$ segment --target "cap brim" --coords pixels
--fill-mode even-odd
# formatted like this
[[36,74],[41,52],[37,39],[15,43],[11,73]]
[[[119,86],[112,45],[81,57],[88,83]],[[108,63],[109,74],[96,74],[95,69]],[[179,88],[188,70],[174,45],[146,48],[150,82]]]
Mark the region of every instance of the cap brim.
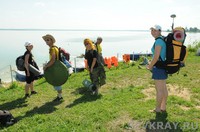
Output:
[[33,46],[33,44],[32,44],[28,45],[27,45],[24,47]]
[[153,30],[160,31],[162,30],[158,29],[157,29],[153,27],[151,27],[150,30],[155,29]]

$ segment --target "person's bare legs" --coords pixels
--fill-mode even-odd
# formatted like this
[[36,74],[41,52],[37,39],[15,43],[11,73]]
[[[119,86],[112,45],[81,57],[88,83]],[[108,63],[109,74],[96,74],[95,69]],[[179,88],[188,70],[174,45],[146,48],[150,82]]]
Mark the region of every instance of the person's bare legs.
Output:
[[162,80],[164,81],[163,86],[163,95],[164,93],[161,105],[161,109],[162,111],[166,111],[166,107],[168,95],[168,92],[166,84],[166,80]]
[[33,82],[31,82],[30,86],[30,90],[33,91],[34,91],[33,86]]
[[58,91],[58,97],[61,98],[62,96],[62,90],[58,90],[57,93]]
[[25,89],[25,94],[29,94],[29,90],[30,84],[27,84],[26,82]]
[[160,112],[162,110],[166,110],[166,104],[168,93],[166,87],[166,80],[155,80],[156,95],[156,112]]

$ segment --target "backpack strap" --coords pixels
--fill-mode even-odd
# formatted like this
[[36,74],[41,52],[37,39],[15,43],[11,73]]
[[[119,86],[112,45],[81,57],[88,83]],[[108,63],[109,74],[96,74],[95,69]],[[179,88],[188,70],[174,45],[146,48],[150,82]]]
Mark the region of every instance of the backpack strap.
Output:
[[54,48],[54,47],[58,49],[58,53],[56,55],[56,59],[59,60],[60,56],[59,57],[59,52],[60,52],[58,47],[54,45],[51,47]]
[[[154,40],[160,39],[164,41],[163,37],[165,36],[160,36]],[[159,57],[159,61],[163,61],[164,62],[161,57],[160,55]],[[153,46],[154,48],[155,50],[155,41]]]

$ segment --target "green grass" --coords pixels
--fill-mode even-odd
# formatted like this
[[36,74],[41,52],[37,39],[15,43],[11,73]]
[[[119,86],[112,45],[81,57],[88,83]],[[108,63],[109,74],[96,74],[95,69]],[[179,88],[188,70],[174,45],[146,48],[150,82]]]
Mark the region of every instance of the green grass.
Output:
[[[85,78],[89,79],[88,72],[86,71],[71,75],[68,80],[63,86],[63,92],[64,102],[58,103],[52,101],[57,95],[52,86],[45,82],[44,78],[36,81],[34,85],[38,95],[32,95],[29,99],[24,99],[24,84],[16,82],[6,88],[0,88],[0,109],[4,109],[9,110],[18,121],[15,125],[7,127],[0,126],[0,131],[6,132],[7,131],[18,131],[22,132],[33,131],[53,131],[98,132],[96,131],[104,132],[111,131],[115,132],[128,131],[149,131],[152,126],[148,124],[151,123],[158,124],[162,122],[166,129],[162,131],[200,131],[200,78],[200,57],[194,55],[194,53],[190,53],[186,62],[186,67],[182,68],[180,72],[168,77],[167,84],[169,91],[169,95],[167,107],[167,114],[155,114],[148,111],[155,108],[155,94],[154,83],[151,77],[151,73],[144,68],[138,69],[139,62],[127,65],[122,63],[116,68],[106,69],[107,79],[107,84],[100,89],[100,94],[97,96],[92,96],[88,90],[82,86],[82,82]],[[188,127],[184,128],[186,123],[191,123]],[[173,126],[176,122],[178,127]],[[197,122],[197,128],[195,126]]]

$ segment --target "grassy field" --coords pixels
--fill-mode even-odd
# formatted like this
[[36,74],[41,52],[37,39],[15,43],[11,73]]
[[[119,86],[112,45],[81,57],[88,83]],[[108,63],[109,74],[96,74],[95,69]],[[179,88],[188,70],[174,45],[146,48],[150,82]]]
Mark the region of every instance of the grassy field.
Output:
[[119,132],[126,131],[130,132],[159,131],[173,131],[177,132],[186,131],[200,131],[200,57],[196,56],[192,53],[190,53],[186,62],[186,67],[182,68],[180,72],[169,77],[167,81],[167,86],[169,91],[169,95],[167,105],[167,113],[160,113],[156,114],[149,111],[155,108],[155,92],[154,83],[151,77],[151,73],[143,67],[142,69],[138,68],[139,62],[129,65],[121,63],[119,67],[116,68],[106,69],[107,79],[107,84],[102,87],[98,96],[91,95],[87,89],[83,87],[82,82],[84,79],[89,78],[87,70],[86,71],[71,75],[68,80],[63,86],[63,93],[64,101],[59,103],[51,101],[57,96],[52,86],[45,82],[44,78],[36,81],[34,85],[38,94],[30,96],[30,98],[24,99],[24,84],[16,82],[11,85],[12,86],[0,88],[0,109],[4,109],[9,110],[18,121],[16,124],[8,127],[0,127],[0,131],[4,132],[11,131],[15,132],[18,131],[22,132],[33,131],[39,132],[44,131],[55,131],[59,132],[63,131],[68,132],[74,131],[75,132]]

